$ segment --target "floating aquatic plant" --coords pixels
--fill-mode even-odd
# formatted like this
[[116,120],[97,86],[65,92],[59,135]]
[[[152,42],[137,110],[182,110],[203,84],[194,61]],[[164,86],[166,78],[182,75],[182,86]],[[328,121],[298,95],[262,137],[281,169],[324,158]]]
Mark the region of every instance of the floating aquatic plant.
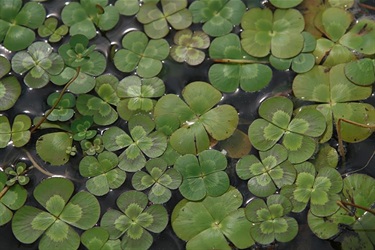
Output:
[[21,86],[18,81],[16,77],[12,76],[9,76],[5,77],[9,72],[11,68],[11,65],[9,61],[5,57],[1,56],[0,57],[0,111],[8,110],[9,109],[14,106],[14,105],[17,101],[21,93]]
[[38,203],[44,208],[44,210],[28,205],[24,206],[16,212],[12,221],[12,230],[16,238],[21,242],[26,244],[30,244],[41,238],[38,245],[39,249],[47,249],[60,247],[74,249],[78,249],[80,242],[80,237],[73,227],[85,230],[93,227],[98,220],[100,215],[100,208],[99,203],[95,197],[87,192],[83,191],[79,192],[74,195],[74,185],[70,180],[56,177],[47,179],[38,184],[33,191],[33,195]]
[[168,215],[166,210],[162,205],[158,204],[147,206],[148,202],[147,195],[138,191],[131,190],[123,193],[117,199],[116,203],[120,211],[113,209],[108,210],[103,216],[99,225],[108,231],[110,235],[110,239],[119,239],[121,236],[121,245],[123,249],[135,249],[133,248],[142,249],[149,249],[153,242],[153,237],[150,232],[155,233],[160,233],[167,226],[168,220]]
[[177,204],[174,209],[171,217],[172,227],[177,236],[183,240],[187,241],[186,249],[190,250],[202,248],[209,249],[219,249],[230,250],[229,241],[236,247],[241,249],[250,247],[255,243],[250,234],[251,223],[245,218],[245,208],[240,208],[243,202],[243,198],[241,194],[237,189],[230,187],[228,191],[217,197],[208,196],[200,201],[191,201],[184,199]]

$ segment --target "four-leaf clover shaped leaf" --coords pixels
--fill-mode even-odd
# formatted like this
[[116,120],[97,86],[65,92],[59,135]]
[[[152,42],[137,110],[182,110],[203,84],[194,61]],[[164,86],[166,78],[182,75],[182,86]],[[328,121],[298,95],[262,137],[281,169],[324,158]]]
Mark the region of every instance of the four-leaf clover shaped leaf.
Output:
[[185,29],[177,32],[176,33],[173,40],[176,45],[172,45],[170,52],[171,57],[176,61],[181,63],[185,62],[190,65],[195,66],[201,64],[204,60],[206,56],[204,52],[200,49],[207,49],[210,44],[210,39],[208,35],[201,31],[194,31],[194,32],[189,29]]
[[152,111],[156,102],[156,101],[151,98],[156,98],[160,97],[164,94],[165,90],[165,86],[163,81],[159,78],[155,77],[149,78],[141,78],[137,76],[128,76],[121,80],[118,85],[116,91],[118,97],[122,99],[118,105],[123,108],[125,108],[131,112],[138,111],[142,111],[147,112]]
[[243,1],[233,0],[196,0],[198,1],[193,1],[189,7],[189,9],[192,13],[194,23],[204,23],[202,27],[203,31],[207,34],[214,37],[222,36],[227,34],[231,32],[234,26],[239,24],[242,16],[246,9],[246,7]]
[[339,192],[342,190],[343,185],[342,178],[339,172],[333,168],[327,167],[321,168],[317,174],[314,165],[309,162],[305,162],[294,166],[297,172],[297,177],[295,183],[292,185],[287,185],[281,188],[281,194],[289,198],[293,205],[293,212],[302,212],[310,201],[310,210],[314,215],[322,217],[331,215],[336,212],[339,208],[336,202],[340,200]]
[[172,227],[178,237],[187,242],[186,247],[187,250],[205,249],[217,249],[228,250],[232,249],[231,245],[227,242],[230,241],[236,247],[240,249],[248,248],[255,243],[250,234],[251,223],[245,218],[245,209],[241,207],[243,203],[243,198],[240,192],[233,187],[230,187],[227,192],[217,197],[206,196],[202,201],[191,201],[184,199],[177,204],[174,209],[171,217]]
[[213,196],[219,196],[225,193],[228,189],[230,184],[228,175],[225,171],[227,167],[227,159],[222,153],[216,150],[206,150],[198,153],[198,159],[195,155],[187,154],[179,157],[175,163],[174,168],[180,172],[183,178],[181,186],[179,188],[180,193],[187,199],[190,200],[195,201],[203,199],[206,195]]
[[167,147],[167,138],[161,131],[154,131],[155,125],[154,121],[147,115],[139,114],[134,116],[129,121],[128,126],[130,133],[130,137],[125,131],[118,127],[111,127],[103,133],[103,143],[105,148],[109,151],[115,151],[126,148],[119,156],[119,167],[125,171],[136,172],[145,166],[146,162],[145,155],[150,158],[156,158],[163,154]]
[[133,249],[146,250],[152,245],[153,237],[150,233],[159,233],[164,230],[168,222],[168,215],[166,210],[161,204],[155,204],[148,206],[148,202],[147,195],[138,191],[128,191],[121,194],[117,199],[116,203],[120,211],[113,209],[108,210],[103,216],[100,223],[100,226],[107,230],[110,235],[110,239],[117,239],[122,237],[121,243],[122,249]]
[[45,21],[43,25],[41,25],[38,29],[38,34],[42,37],[49,37],[48,41],[52,43],[57,42],[58,42],[68,33],[69,29],[66,25],[62,25],[58,27],[58,19],[54,17],[48,17]]
[[74,187],[72,182],[65,178],[55,178],[44,179],[34,190],[33,194],[36,200],[45,210],[40,209],[29,205],[24,206],[15,213],[12,222],[12,230],[15,237],[21,242],[27,244],[31,244],[41,237],[39,244],[39,249],[78,249],[80,242],[80,237],[73,227],[85,230],[94,226],[98,221],[100,214],[100,206],[98,200],[90,193],[83,191],[76,193],[73,197]]
[[260,162],[255,155],[249,155],[245,156],[238,161],[236,167],[236,173],[241,179],[248,180],[249,178],[248,185],[249,191],[255,195],[261,197],[266,197],[274,193],[277,189],[287,185],[293,184],[296,176],[296,172],[292,164],[287,160],[288,156],[287,150],[281,144],[277,144],[267,151],[259,151]]
[[266,202],[262,199],[256,198],[250,201],[250,202],[245,209],[246,218],[252,223],[250,230],[251,235],[255,241],[261,244],[270,244],[276,240],[280,242],[287,242],[292,240],[298,233],[298,224],[296,219],[286,216],[292,209],[292,204],[285,196],[276,194],[274,195],[268,196]]
[[89,39],[93,39],[96,35],[96,27],[103,31],[107,31],[111,29],[118,23],[119,19],[119,15],[118,11],[116,7],[108,4],[108,0],[82,0],[79,2],[69,2],[64,8],[61,13],[62,20],[66,25],[70,27],[70,35],[83,34]]
[[170,135],[170,142],[172,147],[178,152],[182,154],[196,154],[209,148],[210,144],[210,137],[216,140],[223,140],[229,138],[234,132],[238,124],[239,119],[236,109],[230,105],[223,105],[213,108],[222,98],[222,93],[206,82],[197,81],[189,84],[182,90],[182,95],[184,102],[178,95],[170,94],[161,97],[155,106],[154,111],[155,122],[158,130],[163,131],[166,135]]
[[82,176],[91,178],[86,181],[86,187],[89,192],[97,196],[101,196],[107,194],[111,189],[115,189],[120,187],[125,181],[126,177],[126,172],[116,166],[118,166],[118,159],[117,155],[112,152],[105,151],[99,154],[98,154],[97,158],[93,156],[87,156],[82,159],[79,164],[79,171]]
[[181,30],[187,28],[191,25],[192,21],[192,15],[190,11],[186,8],[188,4],[187,0],[172,1],[168,0],[161,0],[162,12],[158,7],[156,2],[145,3],[141,6],[139,11],[137,15],[137,20],[142,23],[146,34],[151,38],[156,39],[164,37],[169,33],[169,28],[168,23],[176,30]]
[[160,158],[149,159],[145,165],[147,172],[141,171],[136,172],[133,176],[132,180],[132,184],[135,189],[141,191],[150,188],[148,194],[148,198],[152,203],[157,204],[161,204],[167,202],[171,198],[172,194],[170,190],[176,189],[180,186],[182,179],[181,175],[176,169],[172,168],[168,168],[167,162]]
[[45,20],[46,12],[42,4],[34,2],[28,2],[23,5],[23,0],[0,0],[1,11],[0,14],[0,40],[7,49],[13,51],[17,51],[22,50],[29,46],[35,39],[35,33],[31,29],[37,29],[43,22]]
[[[354,84],[345,76],[345,64],[340,64],[330,68],[323,66],[316,66],[308,72],[296,76],[293,82],[293,92],[296,97],[305,101],[312,101],[319,104],[302,107],[305,109],[313,108],[318,110],[325,116],[327,128],[322,137],[321,142],[327,142],[332,136],[334,125],[338,125],[339,119],[346,119],[361,124],[375,124],[375,109],[372,104],[355,102],[370,97],[372,93],[372,86],[362,86]],[[364,128],[351,124],[342,122],[340,131],[336,131],[341,135],[342,140],[353,143],[364,140],[372,134],[373,130],[370,128]]]
[[262,151],[268,150],[278,142],[282,137],[282,144],[288,151],[288,160],[292,163],[300,163],[308,159],[314,154],[316,147],[316,142],[314,138],[322,135],[326,128],[326,122],[324,117],[319,111],[312,109],[299,111],[292,119],[293,105],[292,101],[285,97],[271,97],[262,102],[259,108],[259,114],[261,118],[255,120],[249,127],[248,133],[250,141],[255,148]]
[[164,39],[153,39],[149,40],[143,32],[139,31],[131,31],[124,36],[122,40],[122,44],[123,48],[117,51],[114,56],[114,63],[117,69],[123,72],[132,72],[134,69],[140,77],[153,77],[157,75],[161,71],[162,67],[162,60],[166,59],[169,54],[169,46],[168,42]]
[[[74,108],[76,103],[76,99],[74,95],[70,93],[64,93],[59,102],[53,111],[48,115],[47,119],[50,121],[62,121],[62,122],[70,120],[73,116],[75,112],[73,108]],[[51,94],[50,94],[47,99],[47,104],[51,107],[55,105],[55,104],[59,98],[60,94],[60,92],[55,92]],[[45,113],[49,112],[49,110],[48,109]]]
[[53,53],[53,49],[48,43],[42,42],[35,42],[29,46],[27,51],[21,51],[15,54],[12,60],[12,68],[16,73],[21,74],[27,73],[24,78],[24,82],[28,87],[33,88],[41,88],[48,84],[52,75],[53,76],[60,74],[64,68],[64,62],[61,56],[57,53]]
[[251,55],[257,57],[264,57],[271,53],[274,56],[280,58],[290,58],[296,56],[302,51],[304,44],[304,39],[301,33],[303,31],[305,24],[302,14],[297,9],[276,9],[274,13],[269,9],[252,8],[243,15],[241,23],[243,30],[241,34],[241,43],[245,51]]

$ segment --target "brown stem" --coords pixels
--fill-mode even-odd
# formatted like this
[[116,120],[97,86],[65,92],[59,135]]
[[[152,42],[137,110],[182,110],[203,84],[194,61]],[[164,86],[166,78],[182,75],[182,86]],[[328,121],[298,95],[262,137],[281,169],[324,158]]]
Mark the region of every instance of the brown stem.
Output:
[[364,8],[375,11],[375,7],[367,4],[361,3],[358,4],[358,5],[363,8]]
[[80,71],[80,67],[78,67],[76,71],[76,73],[70,81],[65,85],[60,94],[57,100],[51,108],[42,118],[30,131],[32,133],[36,131],[40,126],[47,118],[57,106],[61,100],[64,94],[70,85],[78,78]]
[[38,170],[42,173],[46,175],[51,177],[55,175],[47,171],[38,164],[32,156],[27,150],[24,150],[24,151],[31,162],[36,169]]
[[338,148],[339,153],[343,159],[344,163],[345,161],[345,154],[343,146],[343,142],[341,132],[341,122],[345,122],[350,124],[364,128],[375,128],[375,125],[367,125],[356,122],[349,120],[348,120],[344,118],[339,118],[337,124],[337,130],[339,147]]
[[7,186],[6,186],[1,190],[0,195],[0,199],[4,196],[9,189],[11,187]]
[[368,212],[374,215],[375,215],[375,210],[373,210],[369,208],[359,205],[355,204],[349,202],[341,201],[342,204],[346,206],[350,206],[358,208]]
[[258,61],[254,60],[238,59],[210,59],[214,62],[219,63],[227,63],[240,64],[244,64],[261,63],[269,63],[266,61]]

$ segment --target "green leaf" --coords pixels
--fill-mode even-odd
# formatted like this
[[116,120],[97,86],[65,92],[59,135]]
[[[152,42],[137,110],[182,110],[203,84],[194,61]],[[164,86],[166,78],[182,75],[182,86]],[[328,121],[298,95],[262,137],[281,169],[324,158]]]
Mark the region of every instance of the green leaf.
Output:
[[246,7],[242,1],[230,0],[229,1],[223,0],[212,1],[198,0],[189,5],[189,10],[191,11],[193,19],[193,23],[203,23],[203,31],[207,34],[214,37],[222,36],[227,34],[231,32],[234,25],[239,25],[241,17],[245,11]]
[[212,248],[229,249],[225,236],[237,247],[244,248],[249,247],[255,243],[249,233],[250,223],[245,217],[244,209],[239,209],[242,203],[242,196],[237,189],[232,187],[222,195],[217,197],[212,197],[208,196],[204,199],[200,201],[189,201],[185,199],[179,202],[175,207],[172,214],[172,227],[177,236],[183,240],[187,241],[187,249],[195,249],[203,245],[206,249]]
[[[223,63],[212,65],[209,71],[209,78],[213,86],[224,92],[233,92],[240,86],[244,91],[251,92],[257,91],[263,88],[271,81],[272,75],[272,71],[268,66],[256,63],[257,59],[249,57],[247,53],[242,50],[240,40],[238,36],[234,34],[228,34],[214,39],[209,49],[209,54],[211,58],[224,61]],[[229,60],[233,58],[233,63]],[[224,63],[227,59],[229,63]],[[237,59],[239,63],[234,63]]]
[[78,228],[86,230],[94,226],[97,222],[99,218],[100,214],[100,206],[98,200],[91,194],[85,191],[81,191],[74,195],[64,209],[60,215],[59,218],[63,221]]
[[54,17],[47,17],[45,21],[43,25],[42,25],[38,28],[38,32],[39,36],[44,37],[49,37],[49,42],[58,42],[68,33],[69,29],[66,25],[62,25],[58,27],[58,20]]
[[117,78],[111,74],[106,74],[100,76],[95,79],[96,81],[95,90],[98,95],[106,102],[112,105],[117,105],[120,100],[119,96],[117,96],[116,90],[117,90],[119,86],[119,82]]
[[282,8],[285,9],[294,7],[298,5],[303,1],[301,0],[291,0],[287,1],[279,0],[270,0],[271,4],[278,8]]
[[43,160],[56,166],[65,164],[70,159],[70,154],[66,152],[68,147],[72,147],[73,138],[71,134],[64,132],[55,132],[53,133],[45,134],[38,138],[36,145],[36,149],[37,153]]
[[151,98],[155,98],[160,97],[164,94],[165,90],[165,86],[163,81],[156,77],[150,78],[146,78],[142,79],[137,76],[130,76],[126,77],[119,82],[117,89],[117,93],[118,97],[123,98],[128,101],[128,109],[132,111],[141,110],[147,112],[151,111],[154,107],[154,103]]
[[152,205],[145,209],[148,200],[146,195],[137,191],[129,191],[121,194],[117,200],[117,204],[122,212],[115,210],[108,210],[103,216],[101,220],[101,226],[109,232],[111,239],[115,239],[123,235],[122,240],[122,247],[133,247],[138,246],[142,249],[148,249],[152,243],[152,237],[147,230],[148,230],[154,233],[160,233],[166,226],[168,222],[167,210],[162,205]]
[[256,198],[250,201],[250,202],[245,209],[246,218],[253,223],[250,232],[255,241],[261,244],[269,244],[275,240],[282,242],[287,242],[292,240],[298,233],[298,225],[296,219],[285,216],[292,208],[291,202],[283,195],[272,195],[267,198],[267,205],[263,200]]
[[200,31],[193,31],[187,29],[176,32],[173,40],[176,45],[172,45],[170,52],[171,57],[177,62],[185,62],[190,65],[195,66],[201,64],[204,60],[206,56],[204,52],[200,49],[207,49],[210,44],[210,40],[208,36],[204,32]]
[[215,150],[205,150],[198,154],[198,159],[193,155],[190,154],[179,157],[176,161],[174,166],[181,174],[183,178],[182,183],[179,189],[182,195],[187,199],[196,201],[202,199],[207,195],[214,196],[219,196],[226,192],[229,187],[229,179],[227,175],[223,170],[226,170],[227,162],[225,156],[221,153]]
[[24,49],[30,45],[35,39],[35,33],[31,30],[37,28],[42,24],[44,20],[46,15],[46,11],[43,6],[44,5],[34,2],[28,2],[23,5],[22,0],[15,0],[10,2],[6,0],[1,0],[0,5],[3,6],[2,10],[0,13],[0,23],[2,27],[0,30],[0,42],[2,42],[6,49],[13,51],[19,51]]
[[304,39],[301,33],[304,28],[304,20],[302,14],[298,11],[294,9],[288,9],[286,10],[278,9],[273,13],[268,9],[252,8],[243,15],[241,23],[244,30],[241,34],[241,43],[244,50],[252,56],[261,57],[267,56],[270,52],[273,56],[284,59],[293,57],[299,54],[303,48]]
[[[328,128],[324,136],[324,142],[332,137],[332,120],[336,126],[339,118],[345,119],[363,124],[370,124],[375,122],[374,109],[372,106],[364,103],[355,103],[354,101],[366,99],[371,95],[371,86],[359,86],[354,84],[346,77],[344,72],[345,64],[340,64],[327,71],[327,67],[321,66],[316,66],[310,71],[306,73],[300,74],[296,77],[293,83],[293,91],[296,97],[308,101],[313,101],[323,103],[316,107],[319,111],[325,115]],[[372,134],[371,130],[343,122],[340,130],[343,141],[353,142],[362,141]]]
[[123,72],[131,72],[136,69],[138,75],[142,77],[151,77],[155,76],[160,72],[162,68],[162,64],[161,60],[163,60],[168,56],[169,52],[169,46],[167,41],[163,39],[159,39],[155,40],[153,39],[149,40],[143,32],[139,31],[131,31],[124,36],[122,40],[123,49],[118,50],[115,54],[114,59],[114,63],[117,69]]
[[363,86],[370,85],[375,82],[375,71],[374,64],[373,60],[372,60],[368,58],[364,58],[356,61],[349,62],[349,63],[345,65],[345,74],[347,78],[355,84]]
[[355,50],[360,53],[367,55],[371,55],[375,53],[375,49],[373,47],[371,42],[375,38],[375,34],[374,27],[375,29],[375,24],[374,20],[365,18],[358,21],[345,35],[340,38],[339,42],[350,49]]
[[[375,179],[370,176],[362,174],[352,174],[343,179],[343,189],[342,193],[344,197],[348,202],[356,204],[361,206],[370,208],[375,201],[375,190],[372,188],[375,182]],[[366,213],[364,210],[357,208],[355,211],[355,215],[358,217],[362,216]]]
[[188,2],[187,0],[183,0],[176,2],[171,2],[167,0],[162,0],[161,3],[162,11],[157,7],[156,3],[146,3],[141,6],[139,11],[137,14],[137,20],[144,25],[145,32],[150,38],[154,39],[158,39],[166,36],[169,32],[168,22],[174,29],[179,30],[187,28],[191,25],[192,21],[192,16],[191,12],[186,9]]
[[0,68],[1,66],[0,73],[0,111],[4,111],[9,109],[14,106],[14,105],[18,99],[21,93],[21,87],[18,81],[14,76],[10,76],[2,78],[3,76],[7,75],[10,70],[10,64],[8,60],[4,57],[0,56]]
[[109,125],[113,123],[118,119],[118,115],[116,111],[107,103],[101,99],[95,96],[87,94],[83,94],[78,96],[76,104],[77,109],[80,114],[87,116],[92,116],[95,123],[102,126]]
[[[108,1],[94,0],[88,0],[81,3],[71,3],[65,6],[61,13],[62,20],[64,24],[70,27],[70,35],[82,34],[86,36],[89,40],[96,36],[96,27],[103,31],[107,31],[111,29],[116,25],[119,20],[119,14],[117,10],[114,6],[106,6],[108,3]],[[104,11],[103,13],[98,13],[96,6],[97,4],[101,6]]]

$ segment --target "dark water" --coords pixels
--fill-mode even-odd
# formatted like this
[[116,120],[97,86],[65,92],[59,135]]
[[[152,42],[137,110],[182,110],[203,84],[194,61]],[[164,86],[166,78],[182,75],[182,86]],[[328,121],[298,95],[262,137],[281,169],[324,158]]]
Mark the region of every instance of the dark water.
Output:
[[[233,105],[239,112],[241,124],[239,128],[246,132],[250,123],[258,117],[257,110],[260,103],[266,98],[282,92],[286,93],[290,92],[293,76],[292,72],[283,72],[275,71],[271,84],[261,91],[254,93],[246,93],[240,90],[230,94],[225,94],[221,102]],[[212,63],[208,58],[198,67],[193,67],[186,64],[179,64],[168,58],[164,63],[163,69],[159,76],[165,81],[167,93],[180,93],[184,86],[193,81],[208,81],[208,69]],[[24,87],[20,98],[15,106],[4,113],[11,121],[16,114],[25,113],[32,117],[41,116],[48,107],[45,101],[48,95],[60,87],[50,84],[42,89],[36,90],[31,90]],[[123,34],[132,29],[143,29],[134,17],[127,17],[121,16],[120,21],[114,29],[105,33],[100,33],[89,42],[97,45],[97,49],[107,56],[109,55],[111,46],[121,47],[121,41]],[[306,223],[306,211],[295,215],[299,225],[299,233],[295,239],[288,243],[278,243],[277,249],[334,249],[330,242],[321,240],[312,233]],[[348,159],[346,166],[338,169],[343,173],[358,169],[365,165],[375,148],[375,134],[368,139],[360,143],[347,145]],[[84,189],[85,181],[79,174],[78,165],[82,155],[76,155],[67,165],[60,167],[54,167],[44,163],[40,159],[38,162],[49,171],[58,175],[63,175],[73,180],[77,191]],[[154,243],[151,248],[156,250],[171,249],[184,249],[186,244],[175,236],[169,224],[163,232],[154,236]],[[12,234],[10,223],[0,228],[0,249],[37,249],[38,242],[28,245],[19,243]],[[132,175],[128,174],[127,179],[124,186],[111,192],[103,197],[98,197],[102,210],[103,215],[108,208],[117,208],[115,204],[116,199],[122,192],[132,189],[130,181]],[[24,161],[31,165],[23,151],[12,147],[0,150],[1,168],[19,161]],[[234,170],[237,159],[228,159],[229,165],[227,171],[231,179],[231,185],[235,186],[243,193],[245,203],[254,196],[248,191],[246,182],[237,178]],[[31,191],[45,176],[33,169],[28,176],[32,179],[26,187],[30,190],[27,204],[40,207],[32,197]],[[47,10],[48,16],[58,17],[66,2],[58,0],[53,0],[43,3]],[[174,191],[170,201],[164,205],[170,215],[174,207],[182,198],[178,191]],[[116,70],[112,61],[108,59],[106,73],[110,73],[121,79],[129,75]],[[32,141],[26,149],[38,159],[35,153],[35,141],[44,131],[32,134]],[[375,177],[375,159],[362,172]],[[0,46],[0,55],[11,58],[14,54]],[[248,5],[258,4],[263,1],[245,0]],[[375,93],[366,101],[375,105]],[[54,45],[55,48],[66,42],[68,38]],[[166,38],[170,41],[174,34],[172,30]],[[124,125],[125,121],[117,121],[115,125]],[[191,29],[200,29],[200,25],[193,25]],[[367,1],[368,4],[375,5],[375,0]],[[23,78],[17,76],[21,83]],[[116,2],[112,0],[110,4]]]

